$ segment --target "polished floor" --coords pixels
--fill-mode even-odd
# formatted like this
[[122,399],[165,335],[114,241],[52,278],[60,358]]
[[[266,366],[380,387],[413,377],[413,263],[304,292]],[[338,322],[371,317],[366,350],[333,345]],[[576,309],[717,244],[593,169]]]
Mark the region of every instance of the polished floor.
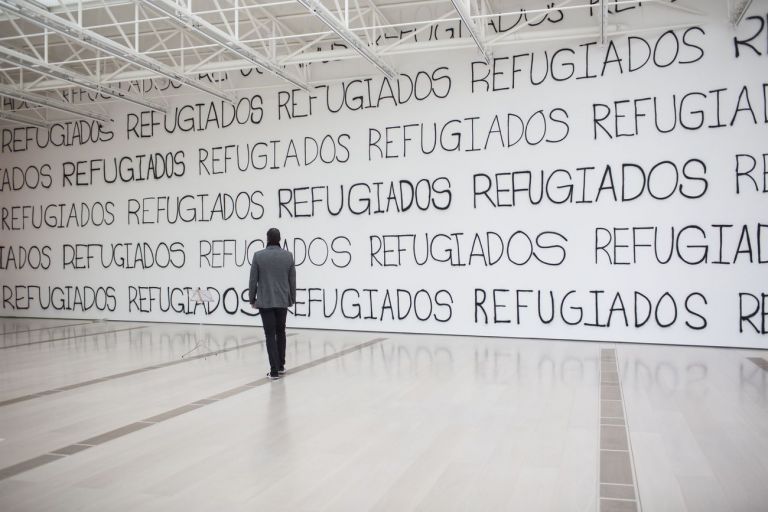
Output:
[[274,382],[266,379],[267,359],[261,328],[0,318],[0,509],[4,511],[410,511],[744,511],[768,511],[768,351],[304,330],[289,330],[286,378]]

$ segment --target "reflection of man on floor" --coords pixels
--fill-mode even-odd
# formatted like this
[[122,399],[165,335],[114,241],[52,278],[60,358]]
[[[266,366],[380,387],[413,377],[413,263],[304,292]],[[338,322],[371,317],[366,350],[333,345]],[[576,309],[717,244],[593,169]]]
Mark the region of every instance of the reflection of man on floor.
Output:
[[296,276],[293,255],[288,251],[281,249],[279,244],[281,237],[279,230],[271,227],[267,233],[267,247],[255,253],[252,262],[249,284],[249,301],[253,308],[258,308],[265,333],[270,366],[269,379],[278,379],[285,371],[286,327],[287,308],[295,303],[296,293]]

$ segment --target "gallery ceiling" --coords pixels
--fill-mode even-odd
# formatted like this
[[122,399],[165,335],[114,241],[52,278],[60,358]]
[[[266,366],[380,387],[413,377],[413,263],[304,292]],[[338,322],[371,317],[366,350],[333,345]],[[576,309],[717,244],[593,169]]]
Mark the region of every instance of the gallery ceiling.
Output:
[[[121,94],[120,83],[151,78],[169,78],[188,87],[228,100],[238,93],[209,78],[217,73],[255,68],[263,73],[263,87],[292,85],[301,88],[345,77],[324,71],[324,63],[349,61],[345,69],[355,73],[397,75],[399,60],[410,53],[429,60],[435,52],[476,51],[478,58],[489,59],[499,47],[557,40],[607,40],[618,34],[651,32],[696,25],[719,8],[724,21],[735,18],[749,6],[751,0],[272,0],[0,0],[0,95],[15,101],[3,101],[0,123],[44,120],[61,116],[62,91],[82,88],[98,92],[107,104],[115,98],[161,109],[150,95]],[[76,106],[66,115],[78,115]]]

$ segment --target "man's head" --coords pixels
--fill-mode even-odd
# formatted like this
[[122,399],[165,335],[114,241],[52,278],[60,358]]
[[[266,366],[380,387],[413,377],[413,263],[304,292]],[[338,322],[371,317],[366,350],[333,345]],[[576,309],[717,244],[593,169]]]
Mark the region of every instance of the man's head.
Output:
[[276,228],[270,228],[267,232],[267,245],[279,245],[281,238],[280,231]]

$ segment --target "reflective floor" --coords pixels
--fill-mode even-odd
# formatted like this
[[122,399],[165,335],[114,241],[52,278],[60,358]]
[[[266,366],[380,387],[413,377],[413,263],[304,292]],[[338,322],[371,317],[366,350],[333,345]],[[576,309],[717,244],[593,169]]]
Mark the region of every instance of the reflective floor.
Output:
[[215,511],[409,511],[768,511],[768,351],[301,330],[289,330],[286,378],[273,382],[266,379],[267,357],[260,328],[0,318],[0,511]]

